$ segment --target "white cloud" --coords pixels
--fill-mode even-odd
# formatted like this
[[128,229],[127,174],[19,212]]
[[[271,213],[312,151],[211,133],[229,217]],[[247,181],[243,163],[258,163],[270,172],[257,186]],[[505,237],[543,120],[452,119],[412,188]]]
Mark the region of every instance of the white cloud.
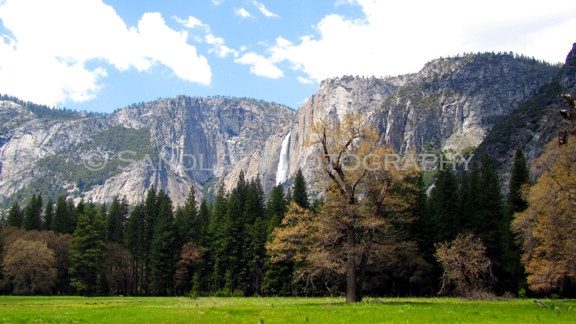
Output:
[[277,37],[276,42],[276,46],[281,47],[286,47],[292,45],[292,43],[286,39],[282,37]]
[[441,56],[449,56],[465,52],[492,51],[513,51],[553,62],[563,61],[575,40],[567,36],[571,30],[576,30],[576,1],[551,0],[544,6],[522,6],[515,2],[489,0],[473,5],[454,0],[418,1],[339,0],[338,5],[360,4],[365,18],[353,20],[337,15],[327,15],[316,26],[318,36],[308,35],[300,38],[300,43],[291,45],[277,40],[276,44],[268,48],[270,55],[265,59],[276,64],[286,60],[293,68],[304,71],[311,79],[318,81],[331,77],[345,75],[393,75],[415,72],[421,69],[426,62]]
[[209,50],[209,53],[216,53],[219,57],[224,58],[228,56],[228,54],[232,54],[235,57],[239,56],[237,51],[226,46],[223,39],[219,37],[215,37],[213,34],[209,33],[205,36],[205,39],[208,44],[213,45],[213,48]]
[[254,0],[252,2],[259,10],[264,16],[268,17],[279,18],[279,17],[277,14],[273,13],[266,8],[265,5]]
[[212,0],[212,3],[216,5],[219,5],[225,1],[223,0]]
[[241,7],[242,8],[234,8],[234,13],[238,16],[239,16],[244,19],[245,18],[255,18],[255,17],[251,15],[248,11]]
[[277,78],[283,77],[283,72],[277,67],[269,60],[262,56],[252,52],[244,54],[241,58],[235,59],[236,63],[251,65],[250,72],[256,75],[261,76],[272,78],[276,79]]
[[212,48],[207,51],[210,53],[215,53],[219,58],[224,58],[231,54],[235,57],[237,57],[239,52],[226,46],[223,39],[212,34],[208,25],[203,23],[198,19],[190,15],[186,21],[177,17],[172,17],[177,21],[186,27],[192,29],[196,27],[201,27],[205,32],[204,39],[196,35],[192,37],[198,42],[205,40],[207,44],[212,45]]
[[300,82],[304,84],[312,84],[313,82],[312,80],[299,76],[298,75],[297,80]]
[[[112,7],[106,5],[100,0],[83,1],[71,0],[7,0],[0,5],[0,17],[4,26],[13,33],[14,39],[4,37],[4,41],[0,43],[0,89],[4,92],[29,100],[50,105],[63,104],[69,101],[80,102],[93,99],[101,88],[103,79],[107,76],[106,70],[97,63],[105,61],[122,71],[133,68],[139,71],[145,71],[157,64],[168,66],[179,79],[209,85],[212,73],[205,57],[197,54],[196,48],[186,43],[188,36],[187,32],[179,32],[167,27],[160,13],[147,13],[142,16],[137,27],[128,28]],[[85,67],[88,60],[97,66],[91,69]]]
[[173,18],[184,26],[188,28],[192,28],[199,27],[208,28],[208,26],[202,23],[202,21],[192,16],[189,16],[188,19],[184,20],[174,16]]

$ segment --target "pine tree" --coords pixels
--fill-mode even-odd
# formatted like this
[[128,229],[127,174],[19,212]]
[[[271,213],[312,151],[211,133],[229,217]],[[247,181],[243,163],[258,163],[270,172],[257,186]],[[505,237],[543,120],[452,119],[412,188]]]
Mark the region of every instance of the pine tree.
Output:
[[225,222],[228,206],[228,195],[226,195],[223,182],[222,184],[221,182],[210,218],[209,233],[210,239],[210,254],[212,266],[212,275],[210,280],[211,284],[210,285],[213,292],[215,292],[224,289],[224,274],[226,267],[225,253],[222,249],[222,245],[225,237]]
[[186,242],[191,242],[198,243],[202,225],[198,217],[198,209],[196,201],[194,187],[191,187],[187,199],[183,208],[178,208],[175,217],[175,221],[178,235],[179,247],[180,249]]
[[71,278],[71,285],[82,295],[92,295],[96,292],[98,275],[102,267],[104,250],[106,246],[104,242],[105,234],[105,226],[101,216],[93,204],[89,204],[84,208],[84,212],[78,216],[78,225],[75,230],[70,251],[70,257],[71,265],[69,270]]
[[150,252],[151,256],[151,291],[156,295],[160,295],[164,296],[172,293],[174,288],[173,279],[176,263],[178,259],[178,249],[176,246],[176,230],[174,224],[173,206],[170,198],[160,189],[157,196],[157,218],[154,230],[152,244]]
[[264,245],[266,241],[267,233],[267,223],[264,219],[265,217],[264,194],[259,177],[254,180],[251,180],[248,185],[246,195],[246,200],[244,203],[244,211],[242,217],[242,235],[243,239],[241,264],[244,265],[241,271],[244,280],[240,288],[248,295],[258,294],[262,295],[262,289],[265,271],[264,269],[265,257],[265,250]]
[[[291,285],[293,264],[289,261],[285,261],[274,263],[271,262],[269,253],[266,251],[265,262],[265,269],[266,269],[263,286],[263,292],[265,295],[282,296],[287,296],[291,295]],[[271,195],[267,205],[267,216],[270,220],[268,225],[267,234],[267,241],[271,241],[271,235],[274,229],[279,226],[287,210],[287,204],[283,188],[280,184],[272,189]]]
[[152,185],[147,194],[144,205],[144,223],[143,236],[141,242],[141,247],[144,251],[148,251],[145,255],[143,262],[143,276],[142,287],[146,294],[150,294],[150,289],[149,284],[151,280],[151,272],[152,256],[150,252],[152,247],[152,242],[154,238],[154,229],[156,224],[158,207],[157,204],[157,200],[156,191]]
[[6,221],[6,225],[18,228],[21,228],[23,224],[24,218],[24,214],[19,205],[16,201],[11,207],[8,213],[8,216]]
[[526,200],[522,197],[521,190],[522,186],[530,183],[530,176],[525,156],[521,150],[517,150],[515,154],[514,163],[512,168],[509,186],[509,193],[507,199],[507,207],[509,215],[526,210],[528,205]]
[[29,203],[24,210],[25,216],[23,223],[24,229],[28,231],[33,230],[40,230],[42,226],[42,206],[43,204],[41,194],[37,198],[34,194]]
[[482,158],[481,172],[478,187],[476,211],[478,222],[475,230],[475,234],[480,237],[487,248],[487,255],[493,262],[497,262],[493,258],[500,254],[500,243],[503,232],[503,225],[505,218],[503,213],[504,207],[498,175],[493,161],[487,154]]
[[127,216],[129,211],[128,209],[128,205],[125,198],[120,201],[118,197],[115,196],[108,210],[107,215],[106,221],[107,233],[107,241],[120,244],[123,244],[124,240],[124,228]]
[[142,276],[144,271],[143,267],[145,258],[149,251],[150,250],[145,250],[143,243],[145,235],[145,218],[144,205],[139,203],[131,212],[127,222],[125,236],[125,241],[126,247],[132,257],[132,276],[134,285],[134,289],[132,293],[138,295],[142,294],[141,288],[143,279]]
[[284,215],[287,209],[287,203],[283,188],[281,185],[277,185],[271,190],[271,194],[267,204],[266,205],[266,211],[267,219],[271,219],[275,217],[275,216],[281,219]]
[[46,203],[44,210],[44,216],[43,218],[42,229],[46,231],[51,230],[54,217],[54,209],[53,202],[51,198],[48,198],[48,200]]
[[433,224],[435,229],[435,242],[444,242],[453,240],[461,230],[462,221],[460,215],[458,193],[458,182],[454,172],[449,168],[439,171],[435,182],[435,186],[432,190],[430,196],[430,209],[432,213]]
[[295,202],[303,208],[308,209],[309,207],[309,201],[306,181],[304,177],[301,169],[298,169],[294,181],[292,196],[293,201]]
[[503,237],[504,245],[503,261],[505,274],[503,280],[506,290],[516,292],[521,286],[525,289],[527,288],[526,275],[521,263],[521,258],[522,252],[519,246],[516,244],[514,236],[511,230],[511,225],[514,218],[514,214],[523,212],[528,208],[528,204],[522,195],[521,190],[522,186],[530,183],[530,176],[525,156],[521,150],[517,150],[515,154],[514,164],[513,165],[509,185],[509,192],[506,203],[506,218],[504,222],[504,230],[505,236]]
[[53,221],[52,226],[52,230],[56,233],[64,234],[69,233],[69,229],[73,226],[70,223],[68,208],[66,204],[66,198],[62,195],[57,198]]
[[97,291],[97,295],[100,296],[108,296],[110,293],[109,283],[108,282],[105,271],[101,271],[99,275],[98,274]]
[[182,247],[187,241],[188,234],[190,230],[190,224],[186,221],[182,207],[178,205],[174,213],[174,223],[176,231],[176,246]]
[[217,258],[223,261],[219,270],[219,273],[224,275],[224,280],[225,284],[224,289],[229,292],[235,291],[239,286],[243,278],[242,271],[244,264],[242,264],[242,257],[243,223],[242,217],[244,208],[244,197],[243,187],[241,186],[234,189],[230,195],[227,205],[227,210],[226,214],[219,237],[218,246],[215,252]]
[[211,212],[209,207],[205,199],[203,199],[200,205],[198,213],[198,218],[201,224],[201,229],[200,236],[198,240],[199,245],[204,246],[208,246],[209,237],[209,232],[210,218]]
[[67,203],[67,213],[68,227],[69,225],[67,232],[71,234],[75,232],[77,222],[77,218],[79,214],[84,212],[84,200],[83,202],[82,198],[78,204],[78,209],[75,205],[73,200],[68,198]]
[[469,173],[462,171],[461,190],[461,197],[460,208],[464,223],[462,228],[467,232],[474,233],[479,226],[479,221],[477,213],[478,197],[478,188],[480,180],[480,170],[476,162],[473,162],[472,167]]

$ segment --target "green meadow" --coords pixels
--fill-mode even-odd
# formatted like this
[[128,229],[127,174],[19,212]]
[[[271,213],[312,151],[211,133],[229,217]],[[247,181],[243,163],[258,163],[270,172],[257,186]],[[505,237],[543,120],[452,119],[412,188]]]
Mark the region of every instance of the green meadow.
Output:
[[543,301],[551,308],[540,308],[533,300],[525,299],[498,301],[471,301],[459,299],[437,298],[367,298],[362,303],[346,304],[342,298],[199,298],[195,299],[182,297],[111,297],[95,298],[73,297],[0,297],[0,323],[198,323],[383,323],[576,323],[576,300],[555,300]]

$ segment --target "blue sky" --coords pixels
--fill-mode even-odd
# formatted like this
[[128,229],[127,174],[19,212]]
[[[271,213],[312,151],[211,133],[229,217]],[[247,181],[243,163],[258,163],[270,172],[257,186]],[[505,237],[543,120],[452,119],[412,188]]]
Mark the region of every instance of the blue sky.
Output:
[[347,0],[284,1],[274,0],[179,0],[175,1],[75,0],[0,0],[0,93],[5,93],[38,103],[80,110],[107,112],[138,102],[180,95],[198,96],[219,95],[264,99],[297,108],[314,93],[322,79],[343,75],[384,76],[417,72],[426,62],[439,57],[478,51],[512,51],[552,62],[563,62],[576,39],[576,1],[549,0],[536,6],[520,1],[486,0],[480,3],[449,0],[423,1]]

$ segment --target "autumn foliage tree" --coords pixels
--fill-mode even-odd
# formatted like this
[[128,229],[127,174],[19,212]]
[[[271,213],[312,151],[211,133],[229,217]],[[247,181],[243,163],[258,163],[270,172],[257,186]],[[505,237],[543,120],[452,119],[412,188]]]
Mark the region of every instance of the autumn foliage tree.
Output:
[[348,115],[339,123],[330,123],[326,121],[319,121],[312,125],[312,136],[306,143],[320,149],[320,158],[317,166],[317,182],[326,193],[325,202],[322,210],[315,214],[294,203],[290,205],[289,209],[280,227],[273,232],[272,239],[267,245],[273,260],[291,259],[307,265],[299,268],[312,276],[329,273],[346,276],[346,302],[357,302],[362,300],[362,289],[365,279],[369,256],[374,253],[378,236],[384,233],[387,224],[385,215],[402,205],[403,198],[391,195],[389,190],[395,180],[400,178],[396,169],[385,165],[384,155],[392,152],[379,145],[379,137],[375,129],[363,125],[360,115]]
[[444,270],[442,281],[442,287],[439,294],[451,294],[464,297],[473,298],[485,298],[493,295],[492,290],[489,286],[493,283],[494,279],[492,273],[492,263],[486,255],[486,249],[481,239],[476,237],[472,234],[458,234],[454,241],[435,244],[436,250],[435,257],[442,266]]
[[55,283],[56,277],[55,259],[54,252],[48,248],[46,242],[42,241],[33,241],[18,239],[7,247],[2,264],[5,278],[13,285],[13,291],[15,294],[32,295],[37,293],[48,294]]
[[518,234],[523,250],[522,262],[525,266],[529,285],[532,290],[539,292],[549,292],[556,289],[561,289],[565,280],[569,278],[576,278],[576,238],[574,234],[576,230],[576,138],[570,138],[567,144],[559,146],[555,140],[549,143],[544,154],[533,163],[534,174],[542,174],[537,182],[525,192],[529,207],[521,213],[516,213],[512,226],[514,231]]

